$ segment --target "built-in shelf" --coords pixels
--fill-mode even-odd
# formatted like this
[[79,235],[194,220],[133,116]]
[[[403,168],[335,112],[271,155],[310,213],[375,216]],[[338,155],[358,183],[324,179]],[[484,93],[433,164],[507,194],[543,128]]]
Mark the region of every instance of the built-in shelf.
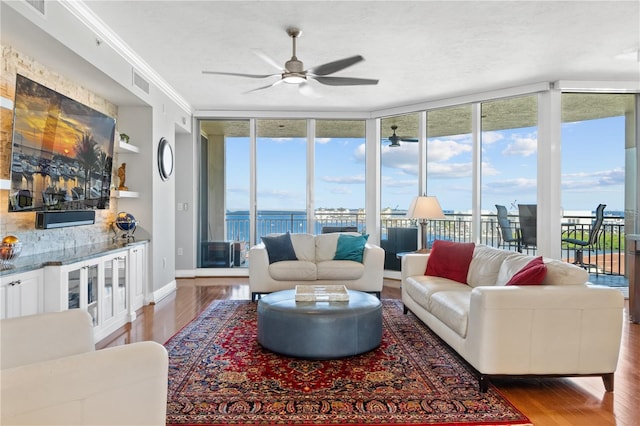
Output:
[[111,197],[116,198],[138,198],[139,196],[139,192],[130,191],[112,190],[110,192]]
[[124,152],[139,153],[139,151],[140,151],[138,147],[129,143],[124,142],[120,139],[118,146],[119,153],[120,152]]

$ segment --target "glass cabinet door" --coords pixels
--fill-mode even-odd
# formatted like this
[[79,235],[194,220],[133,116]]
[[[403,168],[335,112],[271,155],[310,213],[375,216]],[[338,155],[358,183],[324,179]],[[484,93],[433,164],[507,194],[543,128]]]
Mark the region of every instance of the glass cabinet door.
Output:
[[127,310],[127,256],[120,256],[114,260],[117,267],[117,281],[118,285],[115,297],[116,297],[115,304],[117,313],[119,314]]
[[69,271],[67,276],[68,282],[68,309],[75,309],[80,308],[80,295],[81,273],[81,269],[74,269],[76,270]]
[[113,259],[109,258],[103,262],[104,280],[104,286],[102,300],[103,311],[102,312],[103,317],[103,321],[107,321],[113,317],[114,313],[113,304],[114,300],[113,293],[114,282],[117,277],[114,276]]
[[93,324],[95,327],[98,323],[98,310],[99,310],[97,301],[98,295],[99,264],[94,264],[86,267],[87,271],[87,310],[90,314],[93,320]]

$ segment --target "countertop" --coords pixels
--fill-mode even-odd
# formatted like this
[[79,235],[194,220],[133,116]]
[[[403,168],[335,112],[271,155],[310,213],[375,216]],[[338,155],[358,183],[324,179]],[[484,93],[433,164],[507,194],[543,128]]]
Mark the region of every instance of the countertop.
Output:
[[141,235],[136,235],[134,239],[122,239],[110,240],[88,245],[84,245],[55,251],[39,253],[27,256],[20,256],[12,261],[11,265],[5,266],[0,266],[0,277],[3,276],[35,270],[48,266],[59,266],[99,257],[110,252],[121,251],[126,250],[133,246],[147,243],[151,238],[141,233]]

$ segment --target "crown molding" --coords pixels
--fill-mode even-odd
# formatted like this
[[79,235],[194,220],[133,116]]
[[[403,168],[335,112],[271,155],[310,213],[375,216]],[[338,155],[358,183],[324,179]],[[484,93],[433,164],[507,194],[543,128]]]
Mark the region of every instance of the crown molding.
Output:
[[59,1],[61,5],[96,35],[97,39],[107,44],[128,63],[133,66],[136,71],[150,81],[180,107],[191,113],[193,112],[191,105],[165,80],[147,63],[126,43],[82,1]]

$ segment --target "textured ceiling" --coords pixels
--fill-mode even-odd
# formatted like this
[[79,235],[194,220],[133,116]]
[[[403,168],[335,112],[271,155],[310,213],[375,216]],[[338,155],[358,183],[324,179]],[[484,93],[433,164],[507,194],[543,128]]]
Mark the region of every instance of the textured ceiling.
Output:
[[[197,110],[373,111],[531,83],[560,80],[584,80],[637,81],[640,77],[640,64],[636,58],[640,43],[640,2],[636,1],[388,1],[274,1],[91,1],[86,4]],[[317,97],[303,96],[295,86],[285,84],[246,94],[250,90],[272,83],[279,77],[256,79],[201,74],[204,70],[267,74],[278,70],[255,54],[256,49],[281,64],[291,57],[291,42],[285,31],[292,25],[303,30],[297,46],[297,55],[306,68],[358,54],[366,60],[334,75],[348,77],[378,78],[378,86],[332,87],[311,82]]]

